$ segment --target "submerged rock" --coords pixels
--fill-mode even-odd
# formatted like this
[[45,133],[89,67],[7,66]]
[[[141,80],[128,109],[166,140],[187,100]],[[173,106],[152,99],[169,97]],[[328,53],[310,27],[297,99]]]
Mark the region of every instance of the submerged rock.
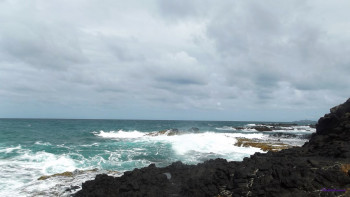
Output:
[[237,138],[237,142],[234,144],[237,146],[242,147],[240,146],[247,147],[254,147],[259,148],[264,151],[272,151],[274,152],[279,151],[284,149],[293,148],[290,145],[278,142],[264,142],[257,139],[251,139],[240,137],[241,138]]
[[200,196],[293,196],[350,196],[350,178],[349,174],[350,166],[350,99],[343,104],[331,109],[331,113],[327,114],[319,120],[316,126],[317,130],[311,137],[310,141],[302,146],[283,150],[278,152],[256,153],[240,162],[228,162],[223,159],[210,160],[196,165],[186,165],[180,162],[176,162],[164,168],[158,168],[153,164],[147,167],[127,172],[121,177],[116,178],[102,174],[96,176],[95,180],[88,181],[82,184],[82,190],[76,193],[75,196]]
[[67,171],[62,173],[58,173],[50,175],[44,175],[38,178],[37,180],[44,180],[54,177],[73,177],[74,175],[86,173],[91,172],[95,172],[99,169],[95,168],[94,169],[86,170],[74,170],[73,172]]
[[189,129],[189,132],[194,133],[199,133],[199,128],[195,127],[191,127],[193,128]]
[[47,176],[45,175],[38,178],[37,180],[45,180],[49,178],[61,176],[66,177],[71,177],[73,176],[73,172],[66,171],[66,172],[54,174],[52,175],[47,175]]

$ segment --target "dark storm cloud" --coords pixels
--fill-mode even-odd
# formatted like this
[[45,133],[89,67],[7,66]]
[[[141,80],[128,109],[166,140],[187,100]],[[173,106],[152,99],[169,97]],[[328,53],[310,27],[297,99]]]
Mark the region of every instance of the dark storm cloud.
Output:
[[[350,59],[348,55],[350,51],[350,25],[348,21],[350,4],[348,1],[325,2],[315,1],[288,1],[278,2],[270,0],[261,2],[251,1],[183,1],[98,1],[94,0],[82,1],[14,1],[0,1],[0,107],[8,113],[0,115],[5,118],[9,113],[16,117],[22,116],[11,107],[16,105],[35,110],[32,106],[40,106],[44,115],[63,117],[71,112],[72,106],[77,106],[74,114],[79,114],[79,106],[83,117],[91,117],[86,112],[102,114],[104,109],[108,115],[102,117],[119,118],[151,118],[166,119],[173,112],[181,119],[181,114],[189,114],[193,112],[195,119],[212,116],[218,119],[238,119],[242,117],[250,117],[257,120],[272,116],[277,111],[286,111],[297,108],[300,114],[310,114],[306,118],[317,118],[323,110],[330,106],[344,101],[350,91]],[[286,117],[274,116],[282,120],[299,119],[295,114]],[[266,115],[261,116],[253,111],[265,111]],[[50,110],[62,107],[59,111]]]

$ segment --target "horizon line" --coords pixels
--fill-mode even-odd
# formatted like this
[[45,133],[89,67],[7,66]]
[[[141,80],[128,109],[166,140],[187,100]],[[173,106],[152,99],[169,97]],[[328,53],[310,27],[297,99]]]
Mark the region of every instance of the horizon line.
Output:
[[40,120],[130,120],[149,121],[204,121],[223,122],[299,122],[306,121],[317,122],[317,120],[310,120],[306,119],[302,120],[286,121],[280,121],[254,120],[197,120],[193,119],[189,120],[173,119],[136,119],[138,118],[133,119],[129,118],[22,118],[6,118],[0,117],[0,121],[2,119],[20,119],[24,120],[26,119],[30,119],[35,120],[33,119]]

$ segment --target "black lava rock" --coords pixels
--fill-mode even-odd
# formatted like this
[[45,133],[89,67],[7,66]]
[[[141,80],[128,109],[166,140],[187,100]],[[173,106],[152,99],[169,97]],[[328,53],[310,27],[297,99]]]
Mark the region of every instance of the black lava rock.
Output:
[[[196,165],[186,165],[180,162],[176,162],[167,167],[157,168],[154,164],[142,169],[136,169],[116,178],[105,175],[97,175],[95,179],[82,184],[82,190],[76,193],[75,196],[156,196],[272,196],[350,196],[350,179],[349,175],[350,157],[350,98],[347,102],[331,109],[331,113],[327,114],[319,120],[316,126],[317,131],[311,137],[310,141],[299,147],[283,150],[279,152],[257,153],[245,159],[241,162],[228,162],[223,159],[210,160]],[[330,190],[347,190],[347,192]]]

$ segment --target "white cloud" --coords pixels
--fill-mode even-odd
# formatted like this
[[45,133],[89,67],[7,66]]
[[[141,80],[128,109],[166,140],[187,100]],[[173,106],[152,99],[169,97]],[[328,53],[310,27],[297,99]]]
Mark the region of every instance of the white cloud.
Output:
[[[0,108],[0,117],[53,117],[118,118],[175,119],[288,120],[319,117],[331,106],[344,101],[349,96],[350,52],[350,27],[348,9],[350,5],[347,0],[329,3],[316,1],[286,1],[278,3],[271,1],[258,2],[252,1],[152,1],[89,1],[0,1]],[[18,111],[12,106],[19,106],[28,111]],[[41,106],[38,111],[30,106]]]

